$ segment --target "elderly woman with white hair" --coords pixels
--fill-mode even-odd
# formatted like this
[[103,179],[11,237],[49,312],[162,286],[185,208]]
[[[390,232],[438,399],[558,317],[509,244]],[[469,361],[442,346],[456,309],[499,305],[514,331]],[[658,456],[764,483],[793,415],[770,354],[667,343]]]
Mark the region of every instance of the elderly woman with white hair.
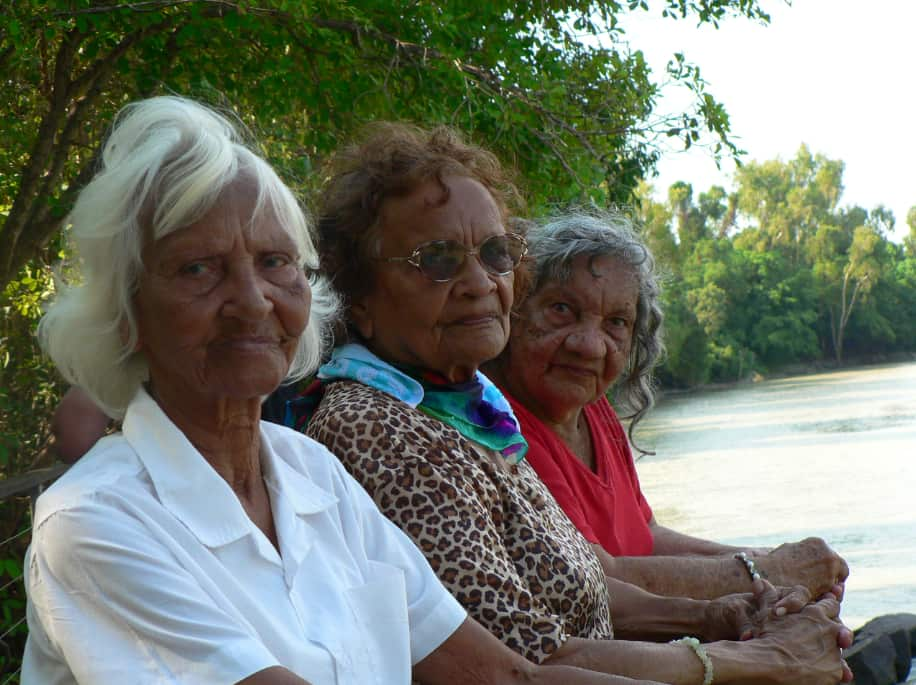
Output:
[[631,681],[572,668],[533,666],[472,621],[438,581],[413,543],[388,521],[325,448],[294,431],[259,422],[261,400],[286,379],[301,378],[315,366],[336,304],[323,279],[305,277],[317,261],[306,221],[291,192],[267,164],[243,144],[227,119],[191,101],[166,96],[137,103],[122,112],[103,150],[101,170],[79,196],[69,221],[83,270],[81,284],[64,292],[40,324],[41,341],[67,380],[79,386],[112,417],[123,418],[123,430],[102,440],[38,500],[26,572],[29,634],[22,670],[22,683],[245,683],[251,685],[346,683],[457,683],[500,682],[626,683]]

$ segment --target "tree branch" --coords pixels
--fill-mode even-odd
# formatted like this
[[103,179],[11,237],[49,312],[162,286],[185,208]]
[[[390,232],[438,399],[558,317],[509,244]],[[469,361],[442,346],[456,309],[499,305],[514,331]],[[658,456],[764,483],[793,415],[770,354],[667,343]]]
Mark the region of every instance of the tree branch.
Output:
[[41,177],[48,165],[54,148],[56,133],[65,118],[68,104],[69,75],[78,47],[85,35],[73,29],[66,34],[58,51],[54,72],[49,110],[42,120],[35,142],[29,156],[29,160],[22,172],[18,189],[6,221],[0,233],[8,247],[7,257],[0,265],[0,282],[5,283],[9,278],[14,267],[11,259],[16,250],[16,246],[27,222]]

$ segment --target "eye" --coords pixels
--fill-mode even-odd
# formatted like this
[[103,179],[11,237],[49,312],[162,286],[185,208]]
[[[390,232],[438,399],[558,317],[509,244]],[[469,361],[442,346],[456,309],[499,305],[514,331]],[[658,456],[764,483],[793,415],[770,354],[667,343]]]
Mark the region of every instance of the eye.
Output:
[[182,265],[179,270],[179,273],[184,276],[197,277],[205,275],[210,272],[210,266],[206,261],[200,260],[202,261],[195,261]]
[[274,269],[283,267],[293,263],[292,258],[288,255],[281,253],[272,253],[264,255],[262,259],[262,265],[268,269]]
[[550,310],[555,313],[562,315],[571,314],[572,310],[571,306],[567,303],[563,302],[555,302],[550,305]]
[[618,317],[608,317],[605,324],[608,329],[612,330],[629,329],[630,321],[627,317]]

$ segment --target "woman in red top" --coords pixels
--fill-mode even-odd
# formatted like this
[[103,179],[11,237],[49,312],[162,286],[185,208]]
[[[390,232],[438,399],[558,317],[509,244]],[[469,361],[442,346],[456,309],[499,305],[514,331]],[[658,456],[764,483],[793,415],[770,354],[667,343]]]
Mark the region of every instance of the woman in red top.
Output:
[[[531,227],[527,235],[534,279],[527,298],[515,304],[509,344],[499,358],[484,369],[510,400],[529,445],[527,458],[583,535],[595,545],[609,575],[666,595],[671,589],[665,578],[708,577],[709,592],[727,591],[721,571],[707,575],[704,560],[686,559],[683,555],[721,556],[735,564],[735,578],[745,562],[729,559],[745,550],[686,535],[659,524],[641,491],[627,436],[605,394],[614,385],[619,401],[631,410],[630,432],[653,404],[651,372],[663,351],[659,289],[652,255],[624,217],[612,214],[572,213]],[[815,596],[829,589],[840,595],[848,570],[846,563],[818,537],[768,550],[747,550],[759,570],[777,585],[805,585]],[[663,563],[647,556],[681,556]]]

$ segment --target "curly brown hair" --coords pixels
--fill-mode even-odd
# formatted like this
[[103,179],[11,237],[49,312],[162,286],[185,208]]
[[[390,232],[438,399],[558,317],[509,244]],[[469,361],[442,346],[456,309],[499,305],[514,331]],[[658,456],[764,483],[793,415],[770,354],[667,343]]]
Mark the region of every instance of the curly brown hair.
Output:
[[448,200],[448,188],[442,180],[449,175],[469,177],[481,183],[490,192],[506,223],[525,206],[510,171],[503,166],[494,154],[464,140],[461,134],[452,128],[441,126],[428,130],[410,124],[393,122],[376,122],[365,127],[356,142],[339,150],[329,162],[328,179],[319,200],[318,222],[320,270],[331,278],[333,285],[344,300],[345,307],[365,295],[372,286],[372,265],[382,205],[387,198],[405,196],[430,179],[436,180],[443,189],[442,203]]

